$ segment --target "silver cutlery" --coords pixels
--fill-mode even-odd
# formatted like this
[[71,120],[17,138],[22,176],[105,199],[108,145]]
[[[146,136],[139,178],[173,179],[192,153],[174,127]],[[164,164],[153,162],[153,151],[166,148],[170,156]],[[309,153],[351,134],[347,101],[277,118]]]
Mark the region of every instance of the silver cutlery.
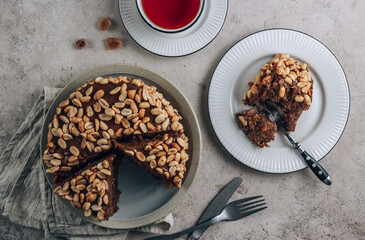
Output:
[[279,112],[280,110],[277,109],[272,102],[266,100],[260,102],[259,105],[263,108],[265,113],[270,120],[276,123],[277,127],[277,129],[283,133],[290,142],[292,144],[293,148],[297,150],[310,168],[317,177],[324,183],[328,185],[331,185],[332,183],[331,179],[326,170],[307,152],[302,148],[300,143],[298,142],[292,137],[284,130],[285,124],[284,120]]
[[[222,221],[235,221],[253,214],[261,211],[267,208],[267,206],[263,206],[266,204],[263,199],[257,200],[263,196],[254,196],[256,197],[244,198],[246,199],[237,200],[226,205],[223,210],[220,214],[214,217],[209,220],[195,226],[179,232],[173,234],[165,235],[161,235],[145,239],[148,240],[170,240],[186,234],[196,230],[204,228]],[[251,201],[255,199],[257,201]]]
[[[242,178],[240,177],[236,177],[225,186],[215,197],[210,203],[206,209],[201,216],[197,223],[198,224],[199,224],[206,221],[219,214],[223,209],[230,198],[240,185],[242,182]],[[188,239],[189,240],[198,240],[206,230],[209,227],[206,227],[193,231]]]

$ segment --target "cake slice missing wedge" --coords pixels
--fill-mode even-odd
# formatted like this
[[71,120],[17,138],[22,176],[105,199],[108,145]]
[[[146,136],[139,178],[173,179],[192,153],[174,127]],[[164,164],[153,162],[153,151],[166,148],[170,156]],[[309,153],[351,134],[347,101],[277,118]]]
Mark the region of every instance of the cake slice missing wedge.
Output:
[[83,210],[86,217],[91,216],[99,220],[107,220],[119,209],[118,204],[120,192],[117,187],[118,183],[117,181],[118,167],[120,162],[114,153],[89,164],[86,167],[79,170],[70,177],[64,180],[59,186],[55,188],[54,192],[65,199],[69,200],[72,206]]
[[[47,167],[46,172],[53,175],[53,180],[58,186],[55,192],[69,200],[74,207],[83,208],[86,216],[95,216],[100,220],[106,220],[117,211],[119,192],[116,186],[118,159],[115,154],[128,158],[142,167],[148,170],[150,174],[161,179],[168,188],[181,187],[186,169],[185,165],[189,157],[187,153],[188,145],[188,139],[184,133],[184,127],[181,121],[182,117],[179,113],[156,87],[147,85],[140,79],[134,79],[124,76],[102,78],[101,76],[90,80],[73,92],[59,104],[51,122],[48,126],[47,143],[42,159]],[[111,175],[103,174],[109,170]]]

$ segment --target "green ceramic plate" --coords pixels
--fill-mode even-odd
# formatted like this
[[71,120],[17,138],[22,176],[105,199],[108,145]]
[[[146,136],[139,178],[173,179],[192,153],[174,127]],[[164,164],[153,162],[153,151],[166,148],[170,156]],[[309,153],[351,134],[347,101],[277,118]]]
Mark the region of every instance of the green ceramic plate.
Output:
[[[72,212],[85,220],[93,223],[97,225],[109,228],[126,229],[134,228],[150,224],[162,218],[171,212],[183,200],[192,184],[197,173],[201,154],[201,134],[197,119],[189,103],[182,93],[170,82],[163,77],[153,72],[140,67],[128,65],[114,64],[93,69],[75,78],[60,92],[51,105],[44,122],[42,130],[41,141],[41,156],[45,149],[47,136],[48,126],[52,119],[57,107],[60,102],[68,97],[70,93],[74,91],[89,80],[101,76],[113,76],[124,75],[141,79],[147,84],[156,86],[179,112],[182,116],[186,135],[189,137],[189,148],[188,153],[190,157],[187,166],[187,173],[181,188],[169,190],[164,187],[161,181],[153,178],[143,169],[139,168],[128,160],[123,161],[119,168],[119,172],[118,179],[119,183],[118,187],[122,192],[118,203],[119,209],[114,216],[107,221],[98,222],[89,217],[84,217],[83,211],[72,207],[68,200],[61,199],[69,208]],[[45,173],[52,188],[56,187],[52,180],[52,175]]]

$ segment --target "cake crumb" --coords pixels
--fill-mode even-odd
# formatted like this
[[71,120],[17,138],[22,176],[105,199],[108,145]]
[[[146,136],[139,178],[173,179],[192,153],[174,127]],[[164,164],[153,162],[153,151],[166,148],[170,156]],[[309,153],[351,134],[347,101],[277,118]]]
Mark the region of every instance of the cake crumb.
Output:
[[112,50],[117,49],[121,47],[121,41],[119,39],[115,38],[107,38],[105,41],[106,46],[108,50]]
[[80,38],[82,39],[77,40],[75,44],[77,49],[82,49],[86,47],[87,46],[87,42],[84,38]]
[[102,31],[106,31],[110,26],[111,24],[111,20],[107,18],[104,17],[100,20],[99,25],[99,26]]

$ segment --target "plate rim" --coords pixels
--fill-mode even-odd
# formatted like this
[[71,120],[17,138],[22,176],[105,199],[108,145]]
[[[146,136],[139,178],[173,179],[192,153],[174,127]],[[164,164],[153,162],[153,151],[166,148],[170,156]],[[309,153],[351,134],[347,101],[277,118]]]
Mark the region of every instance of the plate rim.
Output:
[[[119,74],[127,74],[134,75],[145,78],[159,85],[164,84],[166,88],[170,88],[177,92],[180,96],[178,98],[182,99],[187,106],[187,110],[191,116],[191,132],[196,132],[194,140],[194,151],[195,155],[191,156],[191,163],[189,171],[182,186],[171,199],[159,208],[143,216],[126,220],[115,220],[111,219],[99,222],[91,218],[85,217],[80,210],[72,207],[68,200],[62,199],[60,196],[56,195],[71,212],[82,219],[93,224],[104,227],[114,229],[131,229],[148,225],[153,223],[161,219],[171,213],[184,200],[187,195],[188,191],[193,185],[199,170],[202,152],[202,143],[201,131],[197,117],[191,105],[185,96],[173,83],[163,76],[143,67],[127,64],[109,64],[89,69],[74,77],[59,91],[48,108],[44,118],[41,130],[40,145],[40,160],[42,164],[42,170],[47,181],[53,191],[56,184],[51,181],[51,174],[45,173],[45,165],[42,156],[45,149],[43,145],[46,141],[46,134],[44,134],[48,127],[46,120],[52,108],[56,105],[56,101],[65,89],[70,88],[76,82],[91,75],[95,77],[106,75]],[[149,73],[160,80],[155,81],[145,76],[143,76]],[[142,74],[138,74],[139,70]]]
[[233,44],[222,56],[219,60],[214,69],[210,78],[207,94],[207,104],[206,104],[208,111],[208,116],[210,124],[216,138],[223,149],[227,153],[233,158],[237,161],[249,168],[259,172],[273,174],[288,174],[298,172],[309,167],[306,165],[302,168],[296,170],[292,170],[283,172],[277,172],[267,171],[255,168],[244,163],[235,157],[233,155],[224,145],[221,141],[217,134],[212,122],[211,113],[209,106],[209,98],[212,80],[217,68],[228,53],[238,44],[245,39],[253,35],[263,32],[280,30],[296,32],[307,36],[311,38],[327,49],[331,55],[335,58],[336,61],[339,65],[344,75],[349,99],[348,104],[348,110],[346,114],[346,120],[343,129],[335,143],[327,153],[321,158],[316,161],[320,161],[326,157],[334,148],[337,144],[343,135],[347,126],[350,114],[351,108],[351,96],[349,84],[346,74],[345,70],[336,56],[326,45],[316,38],[304,32],[298,30],[287,28],[269,28],[254,32],[240,39]]
[[[146,48],[139,43],[130,33],[126,27],[126,26],[122,18],[121,6],[121,2],[124,0],[118,0],[118,9],[120,18],[124,28],[133,41],[139,46],[143,48],[145,50],[149,52],[158,56],[170,58],[181,57],[187,56],[195,53],[203,49],[209,45],[213,40],[215,40],[221,31],[226,21],[228,14],[229,4],[229,0],[225,0],[227,4],[224,19],[216,35],[208,42],[202,47],[192,52],[180,55],[165,55],[158,53]],[[153,29],[156,31],[159,31],[157,30]],[[170,34],[172,33],[168,33],[166,34]],[[207,1],[209,0],[204,0]]]

